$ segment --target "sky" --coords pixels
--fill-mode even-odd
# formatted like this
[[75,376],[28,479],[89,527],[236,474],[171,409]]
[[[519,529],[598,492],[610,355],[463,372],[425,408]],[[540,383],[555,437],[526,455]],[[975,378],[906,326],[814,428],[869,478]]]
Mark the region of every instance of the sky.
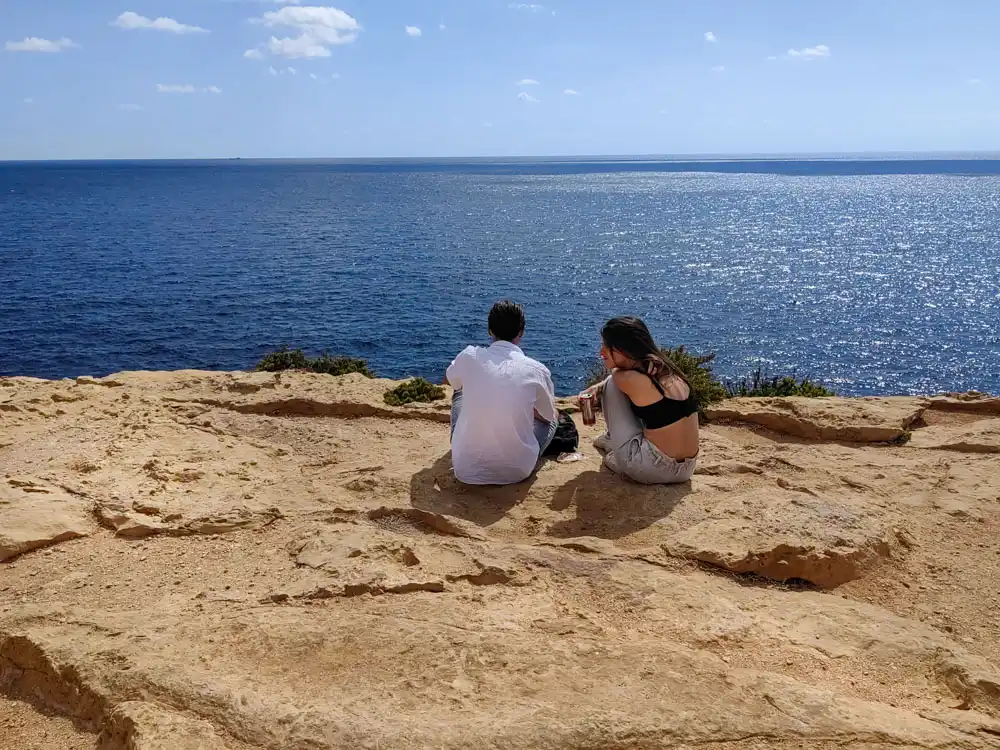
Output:
[[334,0],[333,6],[285,0],[0,0],[0,159],[277,157],[294,158],[691,154],[764,154],[908,151],[1000,151],[1000,3],[995,0],[649,0],[542,0],[536,4],[499,0]]

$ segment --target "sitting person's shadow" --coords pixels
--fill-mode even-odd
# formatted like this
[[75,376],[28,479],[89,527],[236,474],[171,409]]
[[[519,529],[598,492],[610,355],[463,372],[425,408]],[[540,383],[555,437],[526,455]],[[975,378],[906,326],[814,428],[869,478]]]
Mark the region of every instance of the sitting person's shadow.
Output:
[[685,496],[692,492],[691,482],[669,485],[643,485],[628,481],[607,470],[583,472],[556,490],[551,503],[552,510],[563,511],[575,505],[576,517],[555,523],[546,530],[548,535],[560,538],[588,536],[610,539],[619,539],[646,528],[669,515]]
[[419,509],[460,518],[482,526],[489,526],[501,520],[510,509],[525,499],[537,477],[537,469],[525,480],[517,484],[507,485],[470,485],[462,483],[454,476],[450,451],[435,461],[433,465],[414,474],[410,483],[410,500],[412,506]]
[[[693,491],[690,483],[671,485],[642,485],[627,481],[607,470],[583,472],[555,490],[550,507],[559,512],[575,507],[576,517],[554,523],[545,532],[550,536],[561,538],[591,536],[609,539],[622,538],[648,527],[669,515],[684,497]],[[537,471],[521,483],[503,486],[462,484],[453,474],[450,452],[440,457],[429,467],[414,474],[410,482],[410,500],[412,506],[419,509],[460,518],[485,527],[498,522],[514,507],[525,500],[537,478]]]

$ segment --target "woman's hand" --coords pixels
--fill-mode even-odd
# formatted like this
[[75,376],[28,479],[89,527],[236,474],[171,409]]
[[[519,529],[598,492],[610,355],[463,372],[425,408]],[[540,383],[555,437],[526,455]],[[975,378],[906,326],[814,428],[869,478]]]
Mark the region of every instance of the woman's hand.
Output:
[[607,380],[603,380],[589,387],[580,393],[581,396],[585,395],[589,395],[599,399],[603,392]]

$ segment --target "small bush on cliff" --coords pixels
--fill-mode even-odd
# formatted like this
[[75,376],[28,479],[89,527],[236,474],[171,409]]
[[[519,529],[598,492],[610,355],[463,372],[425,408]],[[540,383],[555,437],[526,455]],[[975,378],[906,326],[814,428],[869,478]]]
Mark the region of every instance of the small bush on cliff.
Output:
[[[663,349],[662,354],[679,368],[687,379],[701,409],[726,398],[727,394],[725,388],[712,371],[711,364],[717,356],[713,353],[705,355],[692,354],[681,346],[674,349]],[[587,373],[587,387],[605,379],[609,374],[602,361],[598,359]]]
[[414,402],[431,402],[443,399],[446,395],[443,388],[433,384],[423,378],[418,377],[404,382],[386,392],[384,396],[385,402],[391,406],[400,406]]
[[748,375],[734,381],[726,381],[725,388],[728,397],[786,397],[791,396],[814,397],[827,397],[837,395],[832,391],[808,379],[798,379],[792,376],[770,376],[764,367],[760,366]]
[[301,349],[289,350],[286,346],[278,350],[267,354],[256,366],[257,371],[275,372],[286,370],[310,370],[310,360]]
[[330,356],[324,352],[321,356],[310,361],[310,369],[314,372],[335,375],[343,375],[351,373],[358,373],[370,378],[375,378],[374,373],[370,371],[366,360],[339,356]]
[[268,354],[255,366],[257,371],[275,372],[289,370],[301,370],[333,375],[342,375],[350,373],[359,373],[370,378],[375,378],[375,373],[370,370],[365,360],[338,356],[331,356],[325,352],[317,358],[309,358],[301,349],[289,350],[286,346]]

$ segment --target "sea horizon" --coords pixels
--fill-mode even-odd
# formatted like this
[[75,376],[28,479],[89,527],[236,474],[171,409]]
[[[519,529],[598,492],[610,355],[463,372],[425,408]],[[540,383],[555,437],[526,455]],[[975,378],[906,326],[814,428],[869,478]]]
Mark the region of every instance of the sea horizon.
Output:
[[39,158],[1,158],[0,165],[30,164],[135,163],[180,162],[184,163],[207,162],[215,163],[237,161],[300,164],[347,163],[439,162],[460,163],[494,162],[509,163],[533,162],[566,163],[608,162],[639,163],[645,162],[782,161],[885,161],[1000,160],[1000,151],[958,150],[878,150],[874,151],[730,152],[582,154],[418,156],[381,155],[377,156],[257,156],[253,155],[185,156],[150,156]]

